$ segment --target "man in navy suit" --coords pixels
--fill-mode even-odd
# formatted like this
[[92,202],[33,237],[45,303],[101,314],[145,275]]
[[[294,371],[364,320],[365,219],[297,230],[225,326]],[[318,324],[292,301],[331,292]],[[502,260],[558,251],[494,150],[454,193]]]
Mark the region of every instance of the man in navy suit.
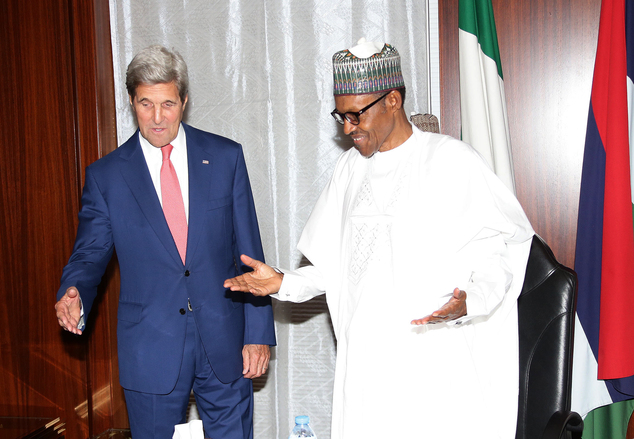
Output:
[[81,335],[105,269],[115,248],[120,266],[121,280],[118,314],[118,338],[120,381],[124,389],[133,439],[173,437],[174,425],[184,422],[190,394],[193,389],[206,437],[217,439],[252,438],[253,393],[251,379],[266,373],[270,356],[269,346],[275,344],[273,317],[270,301],[229,291],[223,287],[223,281],[249,270],[240,263],[239,254],[254,254],[260,259],[263,255],[253,199],[241,146],[234,141],[193,128],[181,122],[188,98],[187,68],[181,56],[160,46],[152,46],[138,53],[127,68],[126,86],[139,129],[129,140],[116,150],[87,167],[77,234],[74,250],[63,272],[56,310],[59,323],[66,331]]

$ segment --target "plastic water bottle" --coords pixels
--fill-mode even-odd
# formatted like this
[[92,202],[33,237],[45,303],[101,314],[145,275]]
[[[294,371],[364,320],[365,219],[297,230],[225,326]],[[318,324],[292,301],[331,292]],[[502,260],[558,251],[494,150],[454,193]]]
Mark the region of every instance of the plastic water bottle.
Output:
[[290,435],[289,434],[289,439],[306,438],[312,438],[317,439],[314,433],[309,424],[309,416],[296,416],[295,419],[295,425]]

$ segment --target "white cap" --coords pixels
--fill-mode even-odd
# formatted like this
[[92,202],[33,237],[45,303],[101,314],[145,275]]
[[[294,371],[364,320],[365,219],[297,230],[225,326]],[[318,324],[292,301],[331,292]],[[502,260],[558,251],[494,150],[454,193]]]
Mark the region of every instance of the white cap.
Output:
[[367,58],[375,54],[380,53],[384,46],[384,42],[369,42],[364,38],[358,39],[357,45],[349,49],[352,54],[359,58]]

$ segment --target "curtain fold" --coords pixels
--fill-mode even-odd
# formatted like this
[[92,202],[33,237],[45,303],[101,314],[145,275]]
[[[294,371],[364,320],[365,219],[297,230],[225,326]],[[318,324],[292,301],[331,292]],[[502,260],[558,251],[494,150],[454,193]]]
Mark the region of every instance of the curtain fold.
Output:
[[[427,0],[349,0],[337,2],[314,0],[240,0],[220,1],[198,0],[110,0],[112,39],[119,144],[127,139],[136,129],[125,89],[125,69],[135,54],[147,45],[160,44],[180,52],[187,63],[190,77],[189,102],[184,121],[193,126],[231,138],[243,145],[255,200],[266,258],[268,264],[295,269],[303,258],[295,247],[311,209],[330,176],[337,157],[352,144],[329,114],[333,108],[331,57],[336,51],[354,46],[359,38],[390,43],[400,51],[407,92],[406,111],[425,113],[429,107],[428,96]],[[323,439],[330,437],[330,417],[336,346],[324,298],[319,298],[303,304],[274,303],[278,347],[274,348],[270,369],[266,376],[256,381],[254,428],[256,439],[288,437],[295,415],[308,414],[317,436]]]

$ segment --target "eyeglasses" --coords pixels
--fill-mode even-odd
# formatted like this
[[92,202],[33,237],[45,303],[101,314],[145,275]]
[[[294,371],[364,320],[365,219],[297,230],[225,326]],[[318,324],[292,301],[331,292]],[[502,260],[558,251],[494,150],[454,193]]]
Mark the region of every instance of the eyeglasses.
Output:
[[392,92],[390,91],[357,112],[351,112],[341,113],[336,109],[331,112],[331,114],[338,123],[343,125],[347,121],[353,125],[357,125],[360,123],[359,116],[365,112]]

